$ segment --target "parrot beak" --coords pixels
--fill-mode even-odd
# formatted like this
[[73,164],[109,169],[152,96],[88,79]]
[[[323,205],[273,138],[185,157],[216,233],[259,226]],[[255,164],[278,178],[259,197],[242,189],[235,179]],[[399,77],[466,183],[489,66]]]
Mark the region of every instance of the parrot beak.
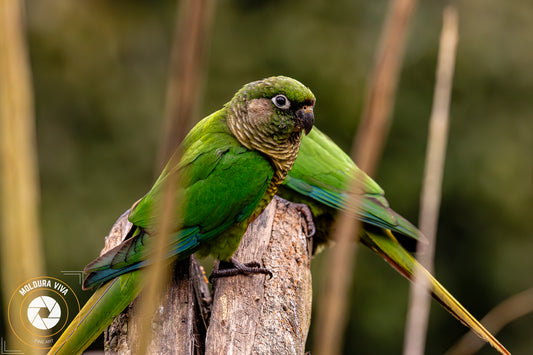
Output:
[[296,111],[296,115],[298,119],[298,125],[300,129],[304,129],[306,135],[310,132],[313,126],[314,122],[314,120],[313,105],[306,105]]

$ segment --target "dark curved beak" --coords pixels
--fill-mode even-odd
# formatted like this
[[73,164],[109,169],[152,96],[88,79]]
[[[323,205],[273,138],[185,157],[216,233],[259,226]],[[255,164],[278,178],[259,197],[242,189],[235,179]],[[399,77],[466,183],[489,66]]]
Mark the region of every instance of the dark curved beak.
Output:
[[306,135],[310,132],[312,128],[314,123],[314,119],[313,106],[311,105],[306,105],[296,111],[296,115],[298,119],[300,128],[304,129]]

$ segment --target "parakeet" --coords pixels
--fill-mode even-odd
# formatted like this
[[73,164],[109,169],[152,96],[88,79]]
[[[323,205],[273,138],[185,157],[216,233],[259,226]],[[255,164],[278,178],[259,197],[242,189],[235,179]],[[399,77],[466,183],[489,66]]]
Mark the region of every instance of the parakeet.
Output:
[[[189,133],[181,144],[181,157],[177,165],[167,165],[149,192],[132,208],[129,219],[133,226],[128,238],[118,246],[96,259],[85,268],[87,275],[83,288],[100,287],[91,298],[49,352],[72,354],[82,352],[137,295],[142,287],[142,271],[138,270],[150,262],[147,246],[157,227],[158,203],[164,181],[172,174],[177,174],[178,185],[175,196],[175,204],[181,209],[181,218],[173,221],[174,234],[169,237],[168,258],[183,259],[194,253],[213,256],[221,261],[230,261],[238,269],[253,273],[255,268],[240,263],[232,258],[249,223],[255,219],[269,203],[292,166],[297,155],[303,133],[308,134],[313,126],[315,97],[309,89],[299,82],[287,77],[277,76],[247,84],[220,110],[203,119]],[[257,268],[257,272],[266,272],[263,268]]]
[[509,354],[505,347],[472,316],[428,271],[424,269],[398,241],[394,234],[398,234],[419,240],[423,235],[409,222],[390,208],[379,185],[357,167],[350,157],[343,152],[331,139],[314,127],[312,132],[302,139],[298,156],[291,170],[278,191],[278,195],[287,200],[308,205],[312,212],[316,227],[315,241],[319,246],[328,243],[330,236],[330,228],[337,210],[348,208],[349,188],[354,177],[359,179],[360,187],[360,205],[358,210],[349,210],[353,215],[364,222],[360,234],[360,241],[383,258],[401,274],[412,281],[416,268],[422,268],[429,281],[433,297],[449,312],[481,338],[488,342],[502,354]]

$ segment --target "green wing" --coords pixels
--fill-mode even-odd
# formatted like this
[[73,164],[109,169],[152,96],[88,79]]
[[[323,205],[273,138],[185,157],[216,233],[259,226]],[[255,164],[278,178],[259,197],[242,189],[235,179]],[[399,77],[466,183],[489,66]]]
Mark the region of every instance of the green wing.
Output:
[[183,142],[183,156],[178,166],[167,166],[148,194],[135,206],[128,219],[138,228],[134,236],[88,265],[85,270],[89,274],[85,281],[84,287],[88,288],[137,269],[146,265],[149,256],[146,244],[150,243],[150,234],[157,227],[158,201],[161,195],[163,184],[170,174],[178,174],[179,185],[176,194],[176,204],[181,204],[182,219],[173,221],[175,233],[169,238],[168,257],[184,258],[200,249],[205,253],[220,258],[229,258],[238,245],[241,230],[218,243],[213,243],[211,239],[220,235],[231,227],[242,224],[244,229],[249,218],[264,194],[273,175],[273,169],[269,162],[256,151],[247,150],[229,132],[224,121],[224,111],[222,110],[202,120],[192,131]]
[[494,347],[503,354],[510,354],[493,335],[489,332],[424,268],[402,247],[391,231],[417,239],[422,237],[421,233],[406,220],[390,208],[383,191],[372,179],[358,169],[349,156],[348,156],[326,136],[315,127],[310,134],[302,139],[300,151],[293,167],[284,182],[283,189],[278,192],[282,197],[295,202],[307,203],[310,207],[317,222],[324,224],[317,226],[318,237],[327,241],[334,214],[339,210],[347,208],[348,190],[353,176],[360,178],[362,199],[359,211],[350,211],[358,218],[365,222],[360,234],[360,241],[382,257],[401,274],[412,281],[415,269],[420,267],[428,279],[433,297],[447,310],[476,334]]
[[[395,232],[417,239],[421,237],[420,232],[410,223],[390,208],[381,187],[357,167],[348,155],[341,150],[331,139],[314,127],[312,131],[302,140],[298,157],[283,184],[285,188],[281,190],[280,195],[289,200],[309,203],[315,217],[319,218],[325,214],[333,214],[335,210],[347,209],[363,221],[369,224],[389,229]],[[361,195],[362,196],[360,210],[350,209],[347,203],[349,197],[348,190],[354,176],[360,179]]]

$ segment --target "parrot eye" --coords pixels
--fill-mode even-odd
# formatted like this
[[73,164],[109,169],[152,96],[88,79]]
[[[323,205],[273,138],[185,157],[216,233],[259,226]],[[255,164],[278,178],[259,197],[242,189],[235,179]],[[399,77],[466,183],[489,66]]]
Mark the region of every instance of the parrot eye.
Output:
[[272,98],[272,100],[276,107],[277,107],[284,110],[288,109],[290,106],[290,102],[285,95],[279,94]]

